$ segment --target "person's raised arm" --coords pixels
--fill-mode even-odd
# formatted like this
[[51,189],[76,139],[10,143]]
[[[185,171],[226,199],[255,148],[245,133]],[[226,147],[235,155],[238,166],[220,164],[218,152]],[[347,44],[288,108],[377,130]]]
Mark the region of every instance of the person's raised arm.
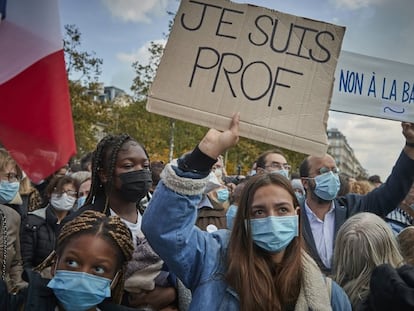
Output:
[[[187,288],[194,288],[203,280],[211,275],[216,267],[212,264],[222,250],[221,237],[202,231],[195,225],[197,214],[197,207],[208,180],[208,175],[212,166],[216,161],[218,156],[236,144],[239,138],[239,112],[232,117],[230,127],[222,132],[211,128],[192,152],[171,163],[167,164],[161,174],[161,179],[145,212],[142,219],[142,230],[154,251],[162,258],[172,272],[184,283]],[[227,236],[227,231],[221,233]]]
[[396,208],[406,196],[414,181],[414,167],[413,163],[414,157],[414,124],[407,122],[401,122],[402,132],[406,140],[406,144],[397,161],[393,168],[392,172],[383,185],[375,189],[360,199],[351,194],[347,195],[348,201],[349,213],[352,214],[363,211],[374,213],[382,217],[384,217],[390,212]]
[[402,128],[402,132],[406,140],[406,146],[404,147],[404,151],[407,155],[409,157],[414,160],[414,123],[402,122],[401,124]]

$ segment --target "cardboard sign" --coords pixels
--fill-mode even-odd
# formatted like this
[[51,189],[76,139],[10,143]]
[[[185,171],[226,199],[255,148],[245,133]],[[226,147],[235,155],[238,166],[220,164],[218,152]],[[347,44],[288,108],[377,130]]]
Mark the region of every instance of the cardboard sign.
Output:
[[148,96],[147,110],[174,118],[222,130],[228,128],[230,119],[234,112],[241,111],[241,120],[240,131],[242,136],[304,153],[321,154],[327,151],[326,130],[330,98],[332,94],[334,73],[341,46],[345,28],[322,22],[299,17],[260,7],[223,0],[182,0],[181,4],[155,78]]
[[399,121],[414,122],[414,65],[406,64],[344,51],[342,51],[339,60],[335,76],[334,92],[331,105],[330,110]]

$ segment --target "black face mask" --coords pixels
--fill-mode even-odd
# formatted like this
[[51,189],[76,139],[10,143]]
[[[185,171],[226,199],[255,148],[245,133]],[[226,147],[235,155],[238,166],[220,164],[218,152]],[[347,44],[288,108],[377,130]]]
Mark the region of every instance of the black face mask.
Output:
[[146,196],[152,184],[152,178],[151,171],[147,169],[138,170],[120,174],[118,176],[121,181],[121,185],[120,194],[123,199],[129,202],[138,202]]

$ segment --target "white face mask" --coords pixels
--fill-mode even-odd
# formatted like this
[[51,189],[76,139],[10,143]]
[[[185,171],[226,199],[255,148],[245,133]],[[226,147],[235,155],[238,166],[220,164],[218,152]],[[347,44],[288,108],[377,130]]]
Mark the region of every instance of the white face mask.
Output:
[[61,194],[63,195],[53,194],[52,193],[50,203],[56,210],[63,211],[68,211],[72,209],[76,200],[76,198],[70,196],[65,193]]

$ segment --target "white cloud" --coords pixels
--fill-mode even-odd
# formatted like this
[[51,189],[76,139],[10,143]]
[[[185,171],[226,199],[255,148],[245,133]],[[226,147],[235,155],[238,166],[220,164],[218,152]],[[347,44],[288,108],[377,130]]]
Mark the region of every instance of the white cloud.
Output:
[[119,18],[124,21],[151,23],[151,16],[161,16],[165,14],[167,10],[168,0],[102,0],[102,2],[106,8],[110,11],[113,16]]
[[[123,52],[117,53],[116,58],[122,62],[125,63],[131,64],[136,61],[138,60],[139,62],[143,64],[147,64],[151,55],[149,51],[148,50],[150,46],[151,42],[152,41],[148,41],[142,46],[137,49],[137,50],[130,53]],[[158,39],[160,40],[152,40],[153,43],[165,45],[167,40],[163,39]]]
[[345,8],[353,10],[361,8],[370,6],[371,5],[376,5],[381,4],[386,2],[386,0],[334,0],[334,1],[338,7],[343,8]]

